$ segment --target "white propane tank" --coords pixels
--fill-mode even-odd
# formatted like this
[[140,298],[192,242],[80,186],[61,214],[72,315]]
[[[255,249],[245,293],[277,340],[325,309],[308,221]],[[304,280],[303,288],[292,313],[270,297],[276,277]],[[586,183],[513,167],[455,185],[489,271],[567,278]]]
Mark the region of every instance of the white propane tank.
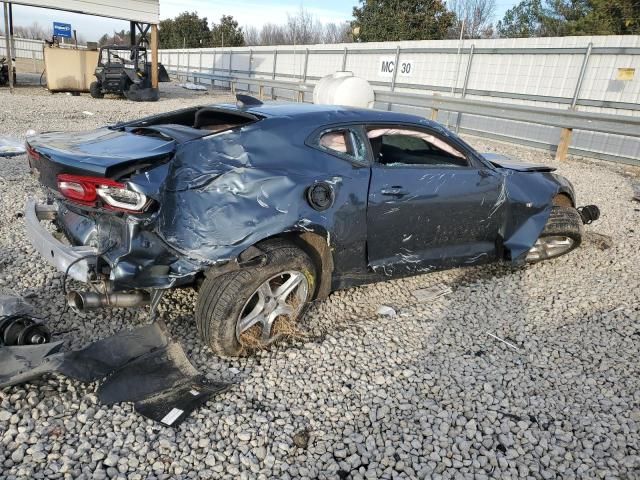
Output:
[[314,104],[319,104],[338,105],[365,108],[373,108],[374,102],[374,91],[368,81],[360,77],[354,76],[353,72],[344,71],[340,71],[331,75],[325,76],[316,84],[313,94],[313,100]]

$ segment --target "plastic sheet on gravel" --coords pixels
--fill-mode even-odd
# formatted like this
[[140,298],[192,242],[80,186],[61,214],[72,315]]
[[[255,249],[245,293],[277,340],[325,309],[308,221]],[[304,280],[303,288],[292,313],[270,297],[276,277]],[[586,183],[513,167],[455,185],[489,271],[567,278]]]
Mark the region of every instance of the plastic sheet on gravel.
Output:
[[[197,337],[193,316],[195,293],[189,289],[172,293],[163,300],[161,314],[198,369],[212,377],[239,382],[231,391],[210,402],[176,430],[163,428],[137,415],[130,404],[104,407],[96,403],[95,386],[53,377],[0,392],[0,477],[7,478],[388,478],[640,478],[640,203],[631,200],[635,172],[629,167],[574,159],[557,166],[549,153],[471,137],[467,139],[480,150],[491,150],[555,166],[576,185],[579,202],[600,205],[603,219],[586,228],[587,236],[582,248],[557,260],[518,269],[501,266],[460,269],[342,291],[312,308],[304,323],[310,335],[248,359],[224,360],[211,355]],[[146,311],[103,311],[82,316],[63,312],[60,275],[39,258],[29,244],[20,213],[27,195],[40,195],[36,182],[29,176],[24,155],[0,161],[0,287],[37,295],[32,301],[73,347],[146,322]],[[165,86],[166,95],[156,104],[137,104],[116,99],[94,100],[86,96],[51,95],[39,89],[20,88],[14,96],[0,89],[0,135],[22,136],[26,130],[80,130],[190,105],[220,101],[222,97]],[[453,292],[423,304],[410,292],[436,285],[449,286]],[[392,306],[397,316],[376,316],[380,305]],[[517,350],[489,336],[488,332],[511,343]]]

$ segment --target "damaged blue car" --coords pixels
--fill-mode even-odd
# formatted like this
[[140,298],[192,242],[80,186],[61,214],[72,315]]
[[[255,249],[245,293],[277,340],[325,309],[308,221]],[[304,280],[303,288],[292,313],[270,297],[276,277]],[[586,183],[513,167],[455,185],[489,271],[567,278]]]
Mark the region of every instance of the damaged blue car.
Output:
[[[150,303],[153,310],[166,289],[189,286],[197,287],[196,324],[203,339],[215,353],[233,357],[267,345],[290,330],[312,300],[325,298],[334,290],[442,269],[504,261],[516,263],[535,262],[566,254],[580,245],[584,224],[598,217],[597,208],[578,210],[571,183],[547,166],[518,163],[497,155],[481,154],[437,123],[416,116],[392,112],[322,105],[265,103],[244,96],[237,103],[188,108],[86,132],[74,133],[44,133],[28,138],[27,148],[30,167],[47,191],[48,202],[28,201],[25,217],[29,235],[38,252],[63,273],[88,285],[87,289],[66,292],[70,306],[77,310],[104,307],[134,307]],[[49,220],[60,233],[53,235]]]

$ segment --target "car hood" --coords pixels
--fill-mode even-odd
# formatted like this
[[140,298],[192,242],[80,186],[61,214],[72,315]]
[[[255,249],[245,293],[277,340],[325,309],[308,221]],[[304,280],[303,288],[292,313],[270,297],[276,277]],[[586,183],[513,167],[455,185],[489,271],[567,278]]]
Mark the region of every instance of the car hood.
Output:
[[523,162],[509,157],[507,156],[495,153],[482,153],[483,158],[484,158],[498,168],[513,170],[521,172],[552,172],[556,170],[556,168],[545,165],[532,163]]

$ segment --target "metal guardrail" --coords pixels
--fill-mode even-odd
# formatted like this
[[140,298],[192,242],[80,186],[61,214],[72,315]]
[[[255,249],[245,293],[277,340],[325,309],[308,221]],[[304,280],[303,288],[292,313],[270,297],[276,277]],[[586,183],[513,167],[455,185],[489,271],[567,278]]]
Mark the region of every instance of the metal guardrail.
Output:
[[449,111],[475,115],[563,128],[640,137],[640,117],[636,117],[576,111],[553,108],[472,100],[464,98],[433,96],[391,92],[384,92],[376,91],[376,101],[393,104]]
[[[445,111],[535,124],[561,128],[562,132],[556,150],[556,159],[564,160],[569,149],[573,129],[636,137],[640,137],[640,117],[607,114],[525,105],[501,103],[435,95],[425,95],[375,90],[375,102],[431,110],[431,118],[436,119],[438,111]],[[200,79],[212,80],[212,86],[217,82],[228,83],[233,94],[238,90],[238,86],[257,87],[260,98],[264,98],[265,88],[271,89],[271,97],[276,98],[275,90],[284,90],[293,92],[296,100],[302,103],[305,99],[305,94],[313,92],[314,85],[309,83],[257,78],[242,77],[195,72],[189,72],[196,82]],[[640,164],[640,159],[627,159],[625,163]],[[581,151],[581,154],[589,156],[588,152]],[[614,160],[609,155],[608,160]],[[172,72],[179,75],[184,73]],[[503,139],[508,141],[509,137]]]

